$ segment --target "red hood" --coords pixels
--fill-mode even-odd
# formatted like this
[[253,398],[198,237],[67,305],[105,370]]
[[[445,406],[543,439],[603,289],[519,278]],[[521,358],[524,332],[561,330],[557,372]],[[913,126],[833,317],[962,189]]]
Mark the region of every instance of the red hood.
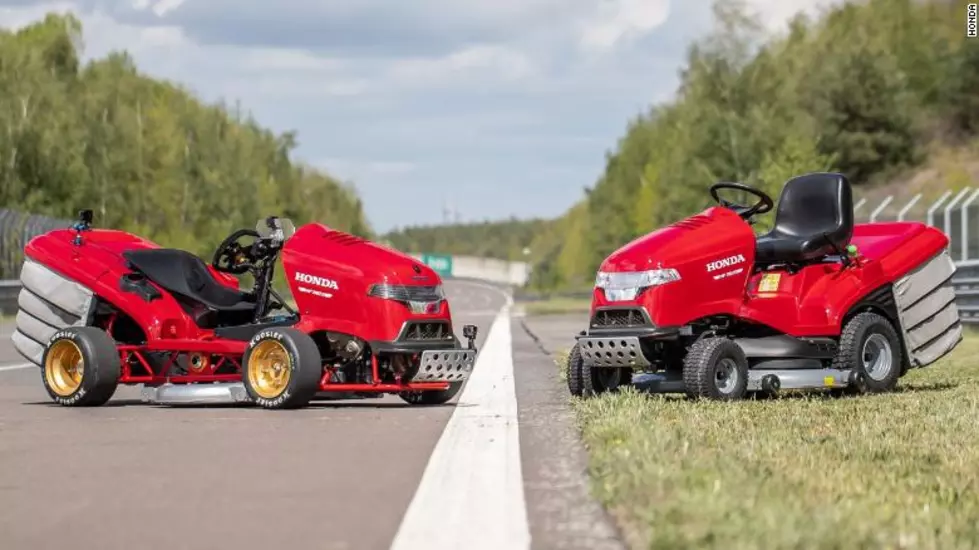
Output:
[[659,268],[674,268],[708,261],[722,254],[722,250],[737,246],[747,238],[753,239],[752,229],[738,215],[726,208],[712,207],[701,213],[662,228],[631,241],[608,256],[601,265],[600,272],[620,272],[641,271]]
[[407,254],[347,233],[331,229],[320,223],[312,223],[303,226],[286,242],[282,256],[288,272],[292,270],[319,275],[344,279],[362,284],[386,283],[412,285],[434,285],[442,283],[436,271]]

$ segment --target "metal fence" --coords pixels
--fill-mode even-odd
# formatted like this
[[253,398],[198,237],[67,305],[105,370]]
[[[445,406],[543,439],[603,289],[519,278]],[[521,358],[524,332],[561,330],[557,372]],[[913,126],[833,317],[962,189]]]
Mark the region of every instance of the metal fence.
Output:
[[21,266],[23,261],[23,250],[29,240],[36,236],[56,228],[65,228],[71,226],[71,222],[46,216],[32,215],[0,208],[0,315],[10,315],[16,313],[17,305],[17,299],[20,288],[19,278]]
[[946,190],[939,194],[929,195],[918,193],[911,196],[888,195],[871,199],[865,197],[858,199],[854,206],[856,222],[919,221],[938,228],[948,235],[950,240],[950,254],[955,262],[967,262],[971,260],[979,260],[979,188],[970,187],[953,190]]

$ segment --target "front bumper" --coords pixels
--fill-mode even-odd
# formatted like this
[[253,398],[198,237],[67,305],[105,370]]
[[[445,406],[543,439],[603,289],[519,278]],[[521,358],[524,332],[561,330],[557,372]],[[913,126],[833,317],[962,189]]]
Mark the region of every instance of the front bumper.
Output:
[[585,365],[590,367],[629,368],[640,368],[647,367],[651,364],[643,354],[639,338],[635,336],[605,337],[589,337],[585,336],[578,339],[582,359]]
[[434,322],[408,322],[402,328],[397,339],[393,341],[373,341],[369,343],[375,354],[392,355],[412,355],[418,366],[414,373],[407,378],[411,384],[458,383],[465,381],[472,372],[478,351],[475,346],[476,327],[467,325],[462,332],[469,341],[468,347],[463,347],[459,339],[454,336],[447,322],[442,321]]
[[644,369],[653,365],[643,352],[642,341],[650,339],[670,340],[679,337],[679,329],[646,326],[646,327],[625,329],[617,328],[593,328],[576,336],[583,362],[586,366],[600,368],[625,368]]

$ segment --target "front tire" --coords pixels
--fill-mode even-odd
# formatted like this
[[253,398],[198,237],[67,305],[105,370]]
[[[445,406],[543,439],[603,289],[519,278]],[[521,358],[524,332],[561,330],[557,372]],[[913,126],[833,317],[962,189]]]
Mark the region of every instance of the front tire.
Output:
[[632,383],[632,369],[623,367],[617,368],[602,367],[598,368],[593,368],[584,364],[579,344],[575,344],[568,356],[566,367],[566,375],[568,387],[571,394],[575,396],[588,397],[608,392],[613,392]]
[[683,366],[683,379],[687,395],[691,397],[728,401],[743,399],[746,395],[748,378],[748,363],[742,348],[730,339],[722,337],[712,337],[700,340],[693,344],[684,359]]
[[42,359],[41,377],[45,389],[53,401],[63,406],[100,406],[108,402],[116,390],[121,371],[120,357],[114,341],[105,331],[96,327],[83,326],[66,328],[55,333],[47,344]]
[[261,331],[250,342],[242,363],[243,383],[249,397],[258,405],[267,409],[294,409],[306,406],[319,390],[323,370],[321,357],[315,342],[309,335],[293,328],[277,327]]
[[843,329],[833,367],[863,374],[863,384],[845,388],[844,393],[849,394],[880,393],[889,392],[894,390],[900,377],[903,357],[903,352],[898,334],[891,323],[885,317],[873,312],[864,312],[855,316],[847,322]]

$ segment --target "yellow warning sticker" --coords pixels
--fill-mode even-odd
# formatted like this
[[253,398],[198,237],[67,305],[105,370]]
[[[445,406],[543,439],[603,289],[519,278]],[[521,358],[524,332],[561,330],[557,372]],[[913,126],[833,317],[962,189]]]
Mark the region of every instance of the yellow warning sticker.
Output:
[[779,287],[781,277],[781,273],[766,273],[761,279],[758,286],[758,292],[776,292]]
[[833,386],[834,382],[834,377],[830,376],[826,376],[825,378],[824,376],[824,385],[827,386]]

